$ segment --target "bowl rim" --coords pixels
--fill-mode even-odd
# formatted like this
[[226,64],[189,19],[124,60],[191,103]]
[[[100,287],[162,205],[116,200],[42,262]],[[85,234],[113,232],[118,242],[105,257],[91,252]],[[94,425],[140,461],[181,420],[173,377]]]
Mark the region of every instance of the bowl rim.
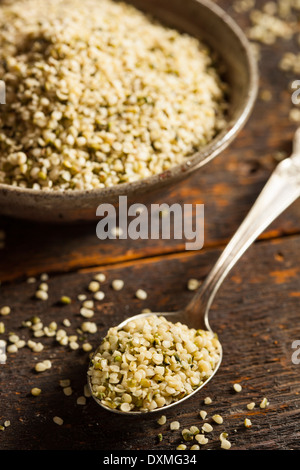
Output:
[[243,127],[251,114],[257,95],[259,78],[258,65],[249,41],[241,28],[231,16],[218,5],[209,0],[194,0],[208,9],[229,27],[242,46],[249,72],[249,85],[244,107],[240,111],[237,117],[228,122],[227,126],[208,143],[181,163],[173,166],[161,173],[157,174],[131,182],[124,183],[102,188],[86,189],[57,189],[53,190],[49,189],[44,190],[40,189],[24,188],[3,183],[0,183],[0,193],[7,195],[12,193],[19,196],[22,195],[36,199],[40,198],[59,199],[72,199],[84,196],[101,197],[105,199],[122,195],[130,195],[135,193],[140,189],[154,188],[165,184],[169,181],[175,181],[180,179],[208,163],[226,148],[232,141]]

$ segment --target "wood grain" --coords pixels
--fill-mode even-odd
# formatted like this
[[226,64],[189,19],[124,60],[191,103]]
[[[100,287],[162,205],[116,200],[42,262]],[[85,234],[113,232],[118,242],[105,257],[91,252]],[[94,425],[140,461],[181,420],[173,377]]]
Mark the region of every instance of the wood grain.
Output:
[[[211,309],[211,326],[219,333],[224,349],[224,359],[216,377],[200,392],[181,406],[167,413],[167,424],[161,427],[156,422],[158,415],[146,415],[140,420],[106,413],[90,397],[85,406],[76,405],[76,399],[83,394],[89,355],[81,350],[72,351],[59,345],[51,338],[41,338],[46,348],[40,353],[33,354],[27,347],[14,354],[9,354],[7,363],[0,365],[0,424],[9,419],[12,425],[0,434],[0,450],[32,449],[111,450],[174,450],[181,441],[180,432],[171,432],[168,428],[170,421],[179,419],[182,429],[193,425],[202,426],[199,409],[207,409],[209,423],[214,412],[224,416],[224,424],[216,426],[209,436],[208,449],[220,449],[219,433],[227,431],[234,450],[270,450],[299,449],[300,435],[300,364],[292,363],[292,342],[300,339],[299,315],[300,299],[299,267],[300,247],[300,206],[298,200],[269,227],[234,269],[222,287]],[[96,304],[95,315],[98,333],[87,338],[95,347],[108,327],[146,307],[156,310],[170,310],[184,307],[192,295],[185,286],[190,277],[203,279],[255,200],[275,165],[278,152],[291,153],[291,142],[296,125],[288,120],[292,97],[288,87],[291,78],[277,68],[280,57],[285,50],[297,50],[297,45],[290,41],[279,41],[272,46],[262,46],[260,68],[261,90],[270,89],[273,97],[268,103],[258,98],[251,118],[233,144],[212,162],[173,190],[166,191],[163,203],[205,204],[205,247],[198,252],[185,252],[184,240],[117,240],[98,241],[95,232],[95,224],[66,226],[39,225],[6,218],[0,218],[0,228],[6,231],[6,248],[0,251],[0,306],[11,305],[12,311],[9,316],[0,318],[5,323],[6,333],[0,337],[6,339],[10,331],[25,339],[31,337],[30,331],[21,327],[21,322],[37,314],[46,325],[55,320],[60,327],[64,318],[69,318],[72,325],[68,330],[74,332],[81,325],[79,293],[90,295],[86,288],[96,271],[106,272],[107,280],[102,287],[106,295],[104,300]],[[49,300],[45,302],[34,299],[36,284],[28,284],[24,279],[30,275],[38,276],[44,272],[50,273]],[[236,14],[229,0],[219,0],[221,4],[245,30],[249,24],[248,15]],[[34,366],[39,359],[51,359],[53,368],[41,374],[34,373]],[[70,378],[74,392],[71,397],[65,397],[59,385],[59,379]],[[125,280],[125,289],[119,292],[112,291],[110,282],[117,277]],[[141,302],[135,298],[136,288],[144,288],[148,293],[148,300]],[[60,295],[70,295],[73,301],[68,307],[59,304]],[[262,397],[267,397],[270,403],[264,411],[258,407]],[[40,397],[32,397],[29,390],[36,386],[42,389]],[[238,394],[231,389],[234,382],[240,382],[244,389]],[[53,416],[60,416],[65,420],[62,427],[53,423]],[[214,402],[209,407],[203,404],[204,396],[211,396]],[[251,429],[246,429],[243,423],[246,416],[254,423]],[[245,407],[251,400],[257,403],[251,412]],[[163,442],[158,442],[157,435],[162,432]]]
[[[11,419],[11,426],[0,435],[2,449],[149,449],[174,449],[180,441],[180,432],[171,432],[168,428],[171,420],[178,419],[182,428],[202,424],[198,412],[203,408],[208,411],[209,423],[213,414],[220,413],[224,418],[224,425],[216,425],[206,448],[219,449],[218,434],[225,429],[229,434],[234,449],[289,449],[299,447],[299,409],[300,401],[299,366],[292,363],[292,342],[300,337],[298,315],[300,303],[299,264],[295,255],[300,249],[299,236],[283,240],[263,241],[252,247],[224,284],[211,310],[211,326],[219,334],[224,350],[224,359],[219,371],[211,383],[179,408],[168,410],[166,426],[159,427],[156,421],[159,415],[147,415],[142,419],[120,417],[100,409],[91,397],[85,406],[76,405],[76,400],[83,392],[89,355],[78,350],[74,351],[59,345],[51,338],[40,338],[46,348],[40,353],[33,354],[27,347],[9,356],[7,364],[1,366],[1,384],[0,421]],[[88,335],[91,343],[96,346],[108,327],[146,307],[170,311],[184,306],[193,294],[185,288],[189,277],[204,278],[219,250],[194,255],[180,254],[134,262],[99,269],[108,276],[102,288],[106,295],[105,299],[97,304],[94,319],[99,327],[96,335]],[[20,327],[21,322],[37,314],[46,325],[55,320],[61,328],[63,318],[69,318],[72,324],[68,330],[69,334],[81,325],[82,319],[79,314],[80,303],[75,299],[78,293],[87,293],[87,286],[96,271],[86,270],[80,273],[58,274],[49,279],[49,300],[45,302],[32,299],[36,287],[23,282],[8,285],[1,290],[1,302],[12,304],[12,313],[5,320],[6,328],[27,339],[32,335],[29,331]],[[51,358],[53,368],[38,375],[33,369],[36,361]],[[59,385],[59,379],[70,378],[74,394],[70,397],[65,397]],[[125,280],[124,290],[115,293],[109,284],[117,277]],[[138,301],[134,295],[136,288],[145,288],[149,294],[146,301]],[[58,302],[62,294],[69,295],[75,300],[69,306],[61,306]],[[258,405],[264,396],[271,402],[267,409],[261,410]],[[30,390],[34,386],[42,388],[40,397],[31,397]],[[231,389],[234,382],[240,382],[244,390],[238,394]],[[64,425],[60,427],[52,422],[54,415],[64,418]],[[245,429],[243,423],[246,416],[252,420],[253,428]],[[202,405],[205,395],[213,398],[212,406]],[[257,403],[253,411],[247,411],[246,404],[253,400]],[[164,440],[158,444],[156,435],[163,432]]]

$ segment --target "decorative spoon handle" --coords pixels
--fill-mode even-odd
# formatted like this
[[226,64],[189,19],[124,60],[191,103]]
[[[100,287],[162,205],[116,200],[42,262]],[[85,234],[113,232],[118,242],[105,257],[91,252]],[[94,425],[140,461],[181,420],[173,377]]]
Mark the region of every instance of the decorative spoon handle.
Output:
[[205,328],[210,329],[208,318],[209,309],[216,294],[224,279],[243,254],[262,232],[289,206],[300,196],[300,127],[295,134],[293,150],[293,154],[288,158],[279,163],[271,175],[250,211],[234,235],[210,272],[199,290],[185,309],[185,316],[202,316]]

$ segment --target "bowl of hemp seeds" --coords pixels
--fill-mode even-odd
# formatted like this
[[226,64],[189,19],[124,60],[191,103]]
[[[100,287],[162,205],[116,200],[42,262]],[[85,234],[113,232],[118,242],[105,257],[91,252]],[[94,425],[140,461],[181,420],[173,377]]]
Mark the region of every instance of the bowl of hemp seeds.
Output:
[[107,202],[117,204],[120,195],[126,195],[131,202],[144,202],[164,192],[168,186],[174,186],[213,159],[234,139],[247,120],[254,104],[257,88],[257,68],[250,46],[242,31],[221,8],[207,0],[137,0],[127,3],[110,0],[5,0],[0,3],[0,80],[2,100],[0,106],[0,214],[53,223],[95,220],[97,205]]

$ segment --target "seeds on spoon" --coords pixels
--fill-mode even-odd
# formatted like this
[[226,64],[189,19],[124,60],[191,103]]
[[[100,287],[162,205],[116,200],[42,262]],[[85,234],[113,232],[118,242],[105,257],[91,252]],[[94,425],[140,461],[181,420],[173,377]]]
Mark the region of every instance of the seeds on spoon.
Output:
[[191,329],[180,323],[172,323],[161,316],[152,315],[129,322],[121,329],[117,327],[111,327],[92,360],[88,373],[90,377],[92,392],[105,406],[123,411],[147,411],[162,407],[178,400],[191,393],[205,382],[212,374],[220,359],[221,346],[216,336],[210,331]]

